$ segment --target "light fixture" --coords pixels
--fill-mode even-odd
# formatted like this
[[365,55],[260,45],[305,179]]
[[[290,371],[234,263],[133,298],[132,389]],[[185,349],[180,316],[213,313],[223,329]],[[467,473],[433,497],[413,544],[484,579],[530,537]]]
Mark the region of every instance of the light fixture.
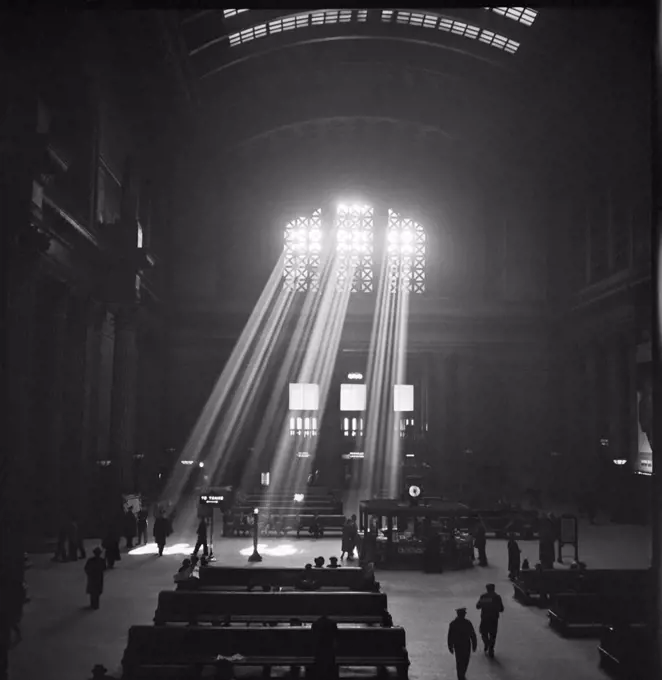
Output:
[[364,452],[350,452],[349,454],[349,458],[352,459],[363,459],[364,457]]
[[412,458],[415,457],[415,454],[411,453],[408,453],[404,455],[408,458]]
[[204,462],[201,461],[201,463],[200,461],[198,465],[200,468],[204,468]]
[[363,374],[359,372],[353,372],[348,374],[348,376],[347,376],[349,380],[362,380],[363,378]]
[[624,459],[614,459],[612,463],[618,466],[622,466],[626,464],[628,460]]
[[193,465],[194,463],[194,461],[190,460],[183,460],[182,459],[181,464],[186,465]]
[[259,514],[259,508],[257,507],[255,507],[253,511],[254,516]]
[[310,456],[309,452],[297,452],[297,457],[302,458],[307,458]]
[[295,493],[293,498],[294,502],[299,502],[299,503],[304,501],[304,494],[299,493]]

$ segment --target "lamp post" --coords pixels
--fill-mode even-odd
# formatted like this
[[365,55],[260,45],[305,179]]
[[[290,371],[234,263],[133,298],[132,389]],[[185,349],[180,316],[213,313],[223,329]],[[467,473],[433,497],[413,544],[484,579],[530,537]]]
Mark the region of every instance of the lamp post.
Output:
[[262,557],[258,551],[258,524],[259,508],[255,507],[253,511],[253,553],[249,556],[248,561],[252,563],[255,562],[262,562]]

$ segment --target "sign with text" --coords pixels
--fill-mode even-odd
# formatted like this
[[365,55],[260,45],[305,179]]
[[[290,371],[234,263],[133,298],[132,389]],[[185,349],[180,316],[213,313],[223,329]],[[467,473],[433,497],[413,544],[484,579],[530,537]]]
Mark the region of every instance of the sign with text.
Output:
[[210,494],[202,494],[199,498],[200,505],[220,506],[224,499],[224,496],[220,495]]

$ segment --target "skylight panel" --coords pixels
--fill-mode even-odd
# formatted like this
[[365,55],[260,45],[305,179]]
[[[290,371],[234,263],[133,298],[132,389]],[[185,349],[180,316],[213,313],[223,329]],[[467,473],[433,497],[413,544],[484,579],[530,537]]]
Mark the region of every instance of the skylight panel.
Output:
[[231,18],[239,14],[250,10],[246,9],[224,9],[223,12],[224,18]]
[[362,10],[357,10],[356,17],[357,21],[360,22],[366,22],[367,20],[368,11],[365,9],[360,9]]
[[476,26],[468,24],[464,22],[454,20],[446,17],[442,17],[439,22],[438,29],[447,32],[453,33],[453,34],[471,39],[475,39],[480,33],[480,28]]
[[506,37],[485,29],[480,32],[479,41],[485,44],[507,52],[512,54],[516,53],[520,45],[521,44]]
[[526,7],[485,7],[486,10],[495,12],[500,15],[523,24],[530,27],[534,22],[538,14],[537,10]]

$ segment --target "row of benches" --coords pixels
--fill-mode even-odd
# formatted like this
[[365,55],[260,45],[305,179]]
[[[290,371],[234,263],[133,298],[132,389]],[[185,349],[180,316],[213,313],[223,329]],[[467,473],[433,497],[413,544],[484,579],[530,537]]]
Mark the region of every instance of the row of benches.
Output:
[[[299,539],[301,532],[309,532],[313,524],[313,520],[317,517],[317,524],[325,534],[332,533],[336,534],[341,533],[346,521],[346,516],[339,514],[321,514],[317,515],[309,514],[288,514],[284,515],[279,515],[280,530],[286,533],[295,531]],[[250,523],[242,526],[239,521],[240,517],[236,514],[231,525],[235,531],[249,532],[253,529]],[[266,525],[268,519],[265,515],[260,515],[259,522],[261,532]]]
[[652,676],[652,657],[654,641],[654,636],[650,628],[640,624],[630,625],[608,626],[603,629],[598,649],[601,667],[624,680],[650,680]]
[[233,623],[259,624],[286,623],[295,624],[311,623],[324,614],[338,623],[376,625],[383,624],[387,619],[387,596],[383,593],[353,592],[248,592],[206,591],[189,592],[183,591],[162,591],[158,598],[158,605],[153,621],[157,625],[173,623],[229,625]]
[[[219,589],[238,588],[246,589],[268,587],[272,589],[285,588],[294,588],[301,574],[301,569],[286,567],[262,567],[258,568],[244,567],[220,567],[209,566],[198,569],[198,588],[203,590],[213,588]],[[357,567],[340,567],[336,569],[325,568],[312,570],[314,577],[319,584],[321,588],[330,588],[354,591],[372,591],[377,587],[374,581],[367,581],[362,569]]]
[[[264,676],[268,677],[273,667],[288,666],[294,669],[312,669],[315,661],[315,637],[311,629],[306,627],[262,628],[234,628],[163,626],[132,626],[129,631],[128,642],[122,662],[124,680],[161,680],[165,677],[188,678],[218,664],[221,657],[232,658],[233,665],[262,667]],[[405,630],[400,627],[383,628],[363,627],[359,628],[339,628],[336,640],[336,662],[338,666],[396,668],[400,680],[407,680],[409,661],[406,647]]]
[[600,594],[625,592],[634,594],[647,589],[651,576],[650,570],[612,570],[606,569],[584,570],[546,569],[540,570],[535,569],[522,571],[513,581],[514,598],[524,604],[547,605],[555,595],[562,593]]

